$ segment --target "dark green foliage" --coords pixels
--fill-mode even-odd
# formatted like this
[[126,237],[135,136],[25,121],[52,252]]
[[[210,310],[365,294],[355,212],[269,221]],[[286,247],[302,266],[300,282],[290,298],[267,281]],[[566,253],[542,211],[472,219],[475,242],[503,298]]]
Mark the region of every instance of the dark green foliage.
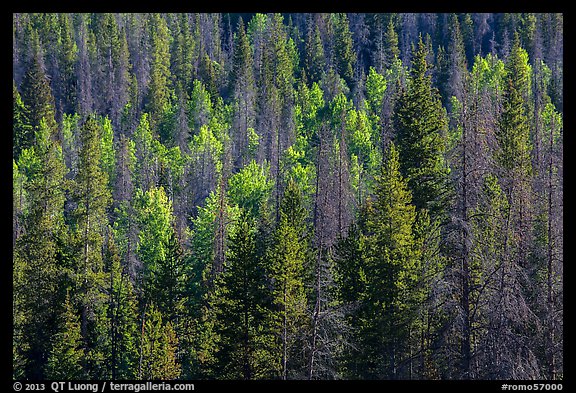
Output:
[[16,161],[22,150],[26,148],[30,148],[32,146],[34,139],[34,130],[28,117],[28,108],[25,106],[17,89],[15,83],[13,83],[13,157]]
[[13,13],[13,213],[12,376],[18,380],[279,379],[563,379],[563,72],[563,14],[535,13],[392,14],[300,13]]
[[46,366],[46,378],[55,380],[59,379],[72,380],[84,379],[84,371],[82,365],[84,352],[82,346],[79,317],[76,315],[71,303],[69,295],[67,295],[64,305],[65,309],[60,318],[60,327],[58,332],[54,335],[52,347]]
[[338,260],[337,265],[340,299],[350,307],[349,321],[355,332],[354,340],[360,344],[345,355],[346,370],[350,375],[370,379],[392,379],[405,377],[407,370],[402,366],[410,356],[411,344],[411,331],[415,328],[417,307],[423,299],[418,288],[420,270],[419,245],[414,233],[416,214],[406,182],[400,174],[398,150],[391,144],[382,167],[382,171],[377,180],[375,198],[367,202],[365,209],[365,219],[360,232],[353,230],[347,239],[342,240],[337,249]]
[[428,209],[435,214],[439,213],[445,208],[447,192],[447,179],[448,169],[444,160],[445,142],[445,136],[447,129],[447,119],[445,110],[442,106],[437,89],[432,85],[431,78],[428,72],[429,66],[427,61],[428,51],[420,37],[418,48],[413,57],[411,75],[406,88],[400,95],[396,104],[394,119],[400,155],[400,165],[401,171],[413,193],[413,202],[417,209]]
[[220,338],[217,348],[215,374],[224,379],[269,379],[277,376],[279,365],[271,323],[272,309],[272,296],[266,275],[267,271],[265,259],[258,252],[256,241],[257,229],[249,213],[243,212],[239,218],[235,229],[235,233],[231,235],[227,261],[224,272],[217,278],[213,306],[215,310],[215,330]]

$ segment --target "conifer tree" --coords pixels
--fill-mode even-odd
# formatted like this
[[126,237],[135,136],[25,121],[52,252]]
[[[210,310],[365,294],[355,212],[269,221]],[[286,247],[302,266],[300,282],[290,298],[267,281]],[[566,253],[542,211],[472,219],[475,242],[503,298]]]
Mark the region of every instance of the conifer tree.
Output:
[[[306,37],[305,50],[305,60],[304,64],[307,78],[311,83],[320,81],[325,68],[324,48],[318,25],[310,23],[309,31]],[[312,31],[312,24],[314,28]]]
[[397,34],[393,18],[390,16],[384,35],[384,64],[387,68],[391,68],[392,64],[400,57],[400,53],[398,41],[398,34]]
[[253,57],[251,47],[244,29],[244,24],[241,17],[238,22],[237,35],[235,42],[231,78],[231,87],[233,92],[235,113],[234,114],[234,130],[236,130],[236,134],[231,136],[233,140],[232,154],[234,162],[236,166],[242,166],[249,158],[250,149],[249,151],[251,133],[255,133],[254,129],[255,123],[255,112],[256,98],[255,83],[253,71]]
[[66,169],[64,164],[60,145],[50,138],[52,131],[43,119],[35,133],[35,145],[29,149],[24,149],[20,157],[19,166],[26,176],[24,186],[27,202],[27,213],[23,220],[23,233],[16,241],[14,253],[15,264],[21,267],[22,281],[22,306],[25,317],[22,327],[22,344],[27,361],[25,371],[26,378],[42,378],[49,352],[50,338],[55,333],[56,321],[59,316],[58,311],[54,305],[60,304],[64,301],[63,284],[66,262],[62,245],[68,243],[67,232],[64,223],[64,213],[65,191],[69,188],[65,179]]
[[85,379],[85,375],[83,365],[83,359],[84,353],[80,331],[80,323],[78,315],[76,315],[71,302],[69,294],[67,294],[63,312],[60,319],[59,330],[53,338],[52,347],[46,366],[46,378],[56,380],[61,379],[70,380]]
[[350,31],[349,21],[346,13],[332,14],[332,20],[334,24],[334,62],[338,73],[347,83],[349,87],[351,87],[354,70],[354,66],[356,62],[356,55],[353,49],[352,33]]
[[104,367],[102,356],[102,337],[105,321],[105,306],[101,293],[104,283],[103,256],[104,232],[108,224],[108,217],[107,213],[111,202],[111,194],[108,185],[107,173],[101,168],[101,159],[102,155],[101,142],[102,127],[96,119],[91,116],[85,121],[80,130],[79,169],[73,185],[72,194],[77,206],[72,213],[74,228],[74,233],[77,256],[74,274],[75,300],[79,305],[81,312],[81,330],[84,347],[86,353],[85,366],[87,372],[94,377],[103,372]]
[[178,340],[176,336],[171,322],[163,322],[162,314],[152,303],[147,306],[142,322],[142,332],[140,340],[140,358],[138,368],[138,379],[145,380],[170,380],[177,379],[181,373],[181,366],[178,361],[176,355],[176,349],[178,344]]
[[428,73],[429,65],[426,59],[428,55],[428,51],[420,36],[417,50],[414,54],[411,73],[407,88],[400,95],[396,104],[394,123],[397,134],[397,142],[400,153],[400,166],[402,175],[406,178],[413,195],[413,202],[417,209],[428,209],[435,215],[440,213],[445,208],[447,193],[447,177],[448,169],[444,161],[445,141],[445,134],[447,130],[447,120],[446,113],[441,103],[438,91],[432,84],[431,77]]
[[359,230],[353,229],[348,238],[341,239],[337,248],[337,282],[339,286],[339,297],[349,309],[348,322],[352,330],[351,345],[343,354],[346,375],[353,378],[382,378],[386,379],[405,378],[410,372],[408,365],[411,364],[411,332],[416,328],[418,307],[424,298],[419,288],[420,276],[420,241],[415,237],[416,209],[411,203],[411,193],[407,186],[407,182],[400,174],[399,153],[392,142],[389,147],[376,184],[375,198],[367,201]]
[[138,355],[137,317],[136,298],[132,283],[126,271],[126,267],[122,267],[120,256],[111,231],[109,231],[105,247],[104,262],[108,274],[107,293],[107,315],[110,340],[110,346],[107,356],[109,360],[109,378],[113,380],[134,379]]
[[169,48],[170,42],[170,36],[168,27],[164,18],[159,13],[151,14],[150,22],[151,36],[151,47],[152,57],[150,67],[150,82],[148,88],[147,104],[146,108],[150,115],[150,121],[153,127],[157,126],[161,120],[163,115],[173,101],[171,86],[170,61],[170,52]]
[[54,98],[44,66],[42,49],[40,46],[38,35],[33,35],[31,46],[32,56],[29,62],[20,88],[22,100],[24,104],[28,109],[28,114],[30,123],[35,130],[39,129],[41,120],[44,119],[48,128],[55,134],[58,130],[55,118],[56,114]]
[[258,254],[255,220],[247,210],[243,210],[240,216],[234,232],[231,236],[225,270],[217,279],[213,305],[215,307],[216,331],[220,338],[215,356],[217,360],[217,375],[225,379],[269,379],[277,376],[279,364],[276,354],[274,337],[271,327],[271,294],[265,273],[267,272],[263,256]]
[[29,119],[28,109],[23,102],[20,94],[17,89],[14,80],[13,82],[13,159],[17,160],[20,153],[23,149],[31,147],[34,139],[34,130]]
[[309,257],[309,235],[306,222],[307,213],[302,204],[301,193],[294,181],[290,180],[286,188],[280,207],[280,218],[274,233],[274,240],[269,252],[269,257],[271,261],[271,277],[274,283],[273,295],[274,309],[274,326],[280,350],[280,378],[284,379],[301,377],[305,375],[303,366],[298,360],[298,355],[301,351],[304,328],[308,325],[306,309],[307,300],[304,284],[304,270]]

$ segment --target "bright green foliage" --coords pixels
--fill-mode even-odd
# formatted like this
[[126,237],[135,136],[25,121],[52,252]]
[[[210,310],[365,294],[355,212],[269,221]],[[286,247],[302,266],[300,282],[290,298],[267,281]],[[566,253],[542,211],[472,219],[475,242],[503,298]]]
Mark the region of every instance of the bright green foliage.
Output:
[[102,123],[101,128],[102,132],[101,137],[101,166],[108,176],[109,188],[114,184],[116,173],[116,162],[114,142],[114,133],[110,119],[106,117],[101,120]]
[[84,352],[82,346],[82,340],[80,332],[80,325],[79,318],[75,313],[70,300],[70,296],[67,294],[63,312],[60,319],[59,330],[53,337],[52,348],[46,364],[46,378],[54,380],[76,380],[85,378],[83,366],[83,360]]
[[312,205],[312,200],[315,190],[315,179],[316,168],[314,163],[307,153],[309,146],[304,136],[298,136],[295,143],[285,150],[281,163],[283,172],[285,173],[284,178],[291,179],[295,182],[302,191],[303,199],[303,203],[307,206]]
[[321,115],[321,111],[325,104],[323,92],[318,83],[313,82],[310,88],[301,83],[297,92],[294,111],[296,120],[296,128],[298,135],[303,135],[308,141],[317,132],[320,125]]
[[241,208],[251,217],[255,218],[260,216],[270,196],[273,187],[273,183],[269,178],[269,165],[262,166],[258,164],[253,160],[248,164],[239,172],[233,175],[229,179],[229,187],[228,194],[231,202],[237,205]]
[[277,376],[279,367],[274,337],[270,328],[271,294],[266,276],[265,261],[258,253],[256,239],[257,233],[253,218],[246,210],[239,218],[236,231],[231,236],[225,270],[216,280],[216,287],[212,304],[215,309],[215,330],[220,338],[215,355],[216,360],[215,375],[223,379],[269,379]]
[[504,170],[508,172],[508,176],[526,178],[531,172],[530,150],[531,152],[529,118],[526,97],[531,97],[531,69],[528,63],[528,56],[525,50],[521,48],[518,37],[516,37],[511,53],[506,64],[506,81],[503,110],[499,126],[496,135],[500,150],[497,156],[500,164]]
[[477,82],[480,88],[486,88],[490,87],[492,91],[501,91],[504,86],[505,66],[503,62],[491,54],[489,54],[483,58],[478,55],[474,58],[474,62],[471,73],[472,79]]
[[314,82],[310,88],[305,84],[301,82],[296,93],[294,111],[296,138],[295,142],[284,151],[281,163],[285,179],[291,178],[295,181],[302,192],[305,206],[311,206],[316,184],[315,180],[317,151],[316,153],[314,146],[317,142],[318,135],[321,124],[325,102],[323,96],[323,92],[318,83]]
[[176,355],[176,350],[179,343],[171,322],[164,323],[161,312],[152,304],[149,304],[144,315],[143,327],[140,345],[140,361],[138,367],[138,379],[149,380],[170,380],[177,379],[181,373],[181,366],[178,361]]
[[139,259],[143,265],[143,280],[146,294],[146,298],[150,298],[157,299],[158,305],[162,311],[166,311],[163,306],[166,305],[158,299],[159,291],[166,289],[159,285],[157,274],[161,272],[168,255],[168,245],[173,234],[173,227],[172,204],[168,199],[162,186],[158,188],[154,187],[145,192],[137,190],[135,197],[135,210],[139,229],[138,244],[136,249]]
[[306,291],[304,285],[304,269],[309,257],[309,235],[306,222],[307,212],[303,207],[301,193],[294,181],[290,180],[285,190],[280,207],[280,218],[273,235],[273,243],[269,251],[268,257],[271,262],[271,277],[274,283],[273,293],[274,313],[274,329],[280,349],[281,363],[280,375],[283,380],[302,372],[298,360],[298,355],[302,350],[303,329],[308,324]]
[[193,133],[197,133],[201,126],[207,124],[211,117],[213,107],[210,94],[206,89],[204,84],[199,80],[195,80],[192,84],[192,91],[190,95],[189,105],[188,107],[190,124],[188,125]]
[[412,61],[412,69],[407,88],[398,98],[394,120],[395,127],[397,132],[398,148],[401,153],[400,167],[403,175],[407,180],[413,195],[413,202],[417,209],[428,209],[435,214],[439,214],[445,207],[446,201],[448,168],[444,160],[445,143],[444,139],[447,128],[447,119],[446,112],[441,103],[438,91],[432,85],[431,78],[428,72],[429,66],[426,59],[428,51],[420,36],[417,50]]
[[195,169],[201,175],[201,181],[210,184],[216,184],[222,173],[222,155],[224,151],[224,147],[221,141],[217,139],[213,130],[205,125],[200,128],[199,133],[193,137],[189,144],[191,163]]
[[374,131],[375,127],[364,110],[352,110],[348,113],[347,120],[347,128],[348,150],[350,157],[350,162],[352,179],[351,180],[353,189],[358,201],[362,203],[366,196],[371,192],[373,185],[373,180],[377,173],[379,165],[382,159],[379,147],[379,134]]
[[378,73],[376,71],[373,67],[370,67],[366,82],[366,109],[370,116],[373,124],[375,127],[380,125],[380,118],[384,99],[387,86],[387,82],[385,76]]
[[141,117],[140,122],[133,135],[133,140],[136,147],[136,151],[137,163],[135,173],[136,180],[135,184],[144,190],[147,190],[155,184],[155,178],[157,173],[156,169],[154,151],[154,137],[150,125],[148,113],[143,113]]
[[263,33],[265,29],[267,22],[268,18],[266,14],[256,13],[248,23],[247,26],[247,35],[250,41],[251,45],[254,45],[254,37]]

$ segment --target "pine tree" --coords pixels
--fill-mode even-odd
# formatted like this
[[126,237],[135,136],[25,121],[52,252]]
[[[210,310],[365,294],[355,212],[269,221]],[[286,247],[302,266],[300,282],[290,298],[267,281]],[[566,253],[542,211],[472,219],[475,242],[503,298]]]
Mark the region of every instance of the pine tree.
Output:
[[217,279],[213,305],[215,309],[215,329],[220,338],[216,355],[216,375],[224,379],[268,379],[276,377],[278,371],[277,356],[275,356],[275,343],[270,324],[271,310],[271,294],[265,273],[263,254],[259,256],[256,238],[255,220],[246,209],[241,214],[234,232],[231,236],[225,270]]
[[303,332],[308,323],[307,319],[306,306],[307,301],[303,278],[305,266],[309,257],[309,235],[306,222],[307,211],[303,208],[301,193],[294,181],[290,180],[286,188],[280,207],[280,218],[274,233],[274,240],[269,252],[269,257],[271,261],[271,277],[274,283],[273,300],[275,310],[274,315],[274,327],[281,352],[280,354],[281,360],[279,375],[281,379],[296,378],[302,377],[305,373],[303,365],[299,363],[298,355],[301,351],[302,346]]
[[392,142],[389,147],[376,184],[374,199],[369,199],[363,209],[359,228],[353,227],[348,237],[340,240],[336,249],[336,281],[338,285],[339,299],[348,310],[347,320],[352,332],[343,353],[344,373],[349,378],[390,379],[410,377],[414,342],[412,336],[418,325],[418,309],[424,298],[420,288],[421,263],[420,259],[421,243],[415,234],[416,213],[406,181],[400,174],[399,153]]
[[108,274],[107,313],[110,347],[106,354],[109,364],[109,378],[113,380],[134,379],[138,355],[137,348],[137,315],[136,298],[133,287],[125,267],[122,266],[119,251],[112,236],[112,232],[109,230],[105,248],[104,261]]
[[35,133],[35,145],[30,149],[24,149],[20,157],[19,166],[26,176],[25,188],[27,211],[22,223],[23,233],[16,241],[14,253],[14,263],[21,268],[22,282],[21,303],[25,318],[21,327],[24,356],[27,360],[25,374],[27,378],[42,379],[50,348],[50,338],[55,332],[56,322],[59,316],[55,305],[62,303],[64,299],[63,286],[65,258],[62,245],[68,242],[67,233],[64,223],[64,213],[65,192],[68,187],[65,177],[66,171],[60,145],[50,138],[52,131],[42,119],[39,129]]
[[398,45],[398,34],[397,34],[393,18],[390,16],[386,30],[384,36],[384,64],[387,68],[391,68],[392,64],[400,57],[400,51]]
[[79,167],[73,188],[73,199],[76,203],[76,207],[73,212],[77,258],[74,275],[75,292],[81,311],[81,330],[86,358],[86,371],[92,376],[96,377],[102,372],[104,366],[101,358],[103,349],[100,345],[104,327],[104,311],[105,307],[101,294],[104,278],[102,253],[104,240],[104,231],[108,224],[107,212],[110,206],[111,198],[107,175],[101,167],[101,137],[102,127],[94,117],[89,117],[81,127],[80,134],[81,145],[79,153]]
[[347,83],[350,88],[353,83],[354,66],[356,62],[356,55],[353,49],[352,33],[350,31],[348,16],[344,13],[333,14],[331,19],[334,26],[334,62],[338,73]]
[[138,379],[145,380],[170,380],[177,379],[181,373],[181,366],[178,361],[176,355],[176,349],[178,344],[178,340],[176,336],[171,322],[163,322],[162,313],[152,304],[148,305],[145,311],[142,322],[142,332],[140,342],[140,358],[138,368]]
[[31,44],[33,53],[29,63],[20,88],[22,100],[24,104],[28,109],[29,122],[36,131],[40,128],[40,123],[43,118],[47,126],[55,135],[58,129],[55,117],[56,113],[54,99],[48,78],[44,67],[42,49],[41,49],[38,36],[34,34],[33,39]]
[[[320,81],[325,68],[324,48],[318,25],[310,23],[309,26],[309,31],[306,37],[305,50],[305,60],[304,64],[306,75],[311,83]],[[314,26],[314,30],[312,30],[312,26]]]
[[56,380],[61,379],[70,380],[85,379],[85,374],[83,367],[83,360],[84,352],[82,344],[82,339],[80,331],[80,323],[78,315],[76,315],[71,302],[69,294],[67,294],[64,306],[64,310],[60,319],[60,325],[58,333],[53,337],[52,348],[46,364],[46,378]]
[[232,135],[233,143],[232,153],[235,166],[241,167],[249,158],[250,149],[249,151],[251,133],[255,133],[254,129],[255,121],[256,90],[253,69],[253,56],[251,47],[245,32],[242,18],[238,20],[237,36],[235,42],[231,78],[231,87],[234,99],[234,125],[235,135]]
[[23,102],[20,94],[17,89],[14,80],[13,82],[13,155],[13,159],[17,160],[22,150],[31,147],[34,139],[34,130],[29,119],[28,109]]
[[170,83],[171,79],[170,68],[170,36],[166,21],[159,13],[151,14],[150,21],[151,48],[152,56],[150,68],[150,82],[148,88],[147,104],[146,108],[150,115],[150,121],[153,128],[160,122],[163,115],[173,101],[172,92]]
[[445,207],[447,194],[447,177],[448,169],[444,161],[445,141],[445,134],[447,130],[447,120],[446,113],[441,103],[438,91],[432,85],[431,78],[428,74],[429,65],[426,59],[428,55],[428,51],[420,36],[417,50],[413,57],[411,74],[406,90],[401,93],[396,104],[394,123],[397,134],[397,142],[400,153],[400,167],[403,175],[407,180],[413,195],[413,202],[417,209],[429,209],[434,215],[440,214]]

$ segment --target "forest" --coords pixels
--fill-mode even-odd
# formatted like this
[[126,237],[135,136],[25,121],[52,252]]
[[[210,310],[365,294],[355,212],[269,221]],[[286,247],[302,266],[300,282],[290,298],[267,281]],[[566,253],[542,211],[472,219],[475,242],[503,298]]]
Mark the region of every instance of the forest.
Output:
[[22,380],[563,380],[563,14],[547,13],[13,13],[13,106],[12,379]]

